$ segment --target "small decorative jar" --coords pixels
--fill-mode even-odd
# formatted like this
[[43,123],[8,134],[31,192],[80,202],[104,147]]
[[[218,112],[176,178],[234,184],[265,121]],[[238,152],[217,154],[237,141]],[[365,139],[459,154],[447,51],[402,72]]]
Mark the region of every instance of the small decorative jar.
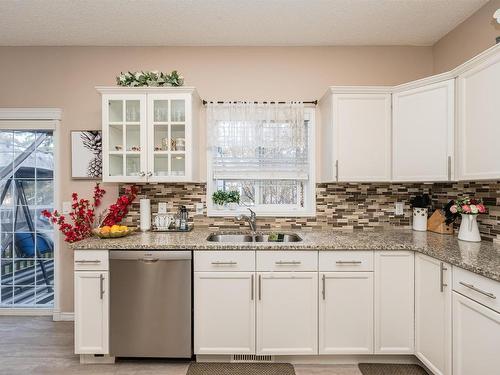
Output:
[[427,231],[427,230],[428,208],[413,207],[413,217],[412,224],[413,230],[418,231]]

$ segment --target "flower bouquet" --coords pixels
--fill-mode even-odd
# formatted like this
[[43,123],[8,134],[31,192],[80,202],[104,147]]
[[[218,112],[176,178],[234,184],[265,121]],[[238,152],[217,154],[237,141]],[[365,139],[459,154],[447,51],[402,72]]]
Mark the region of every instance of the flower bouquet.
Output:
[[458,238],[465,241],[477,242],[481,241],[479,230],[477,223],[477,214],[487,213],[487,210],[483,203],[480,199],[466,197],[464,198],[450,201],[444,208],[446,219],[446,224],[450,224],[456,221],[456,220],[460,215],[462,217]]

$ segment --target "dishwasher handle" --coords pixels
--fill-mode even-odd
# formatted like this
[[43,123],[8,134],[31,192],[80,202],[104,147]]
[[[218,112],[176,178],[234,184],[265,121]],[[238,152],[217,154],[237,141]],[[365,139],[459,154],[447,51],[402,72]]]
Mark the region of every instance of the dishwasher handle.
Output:
[[159,258],[142,258],[138,260],[145,264],[153,264],[159,261]]

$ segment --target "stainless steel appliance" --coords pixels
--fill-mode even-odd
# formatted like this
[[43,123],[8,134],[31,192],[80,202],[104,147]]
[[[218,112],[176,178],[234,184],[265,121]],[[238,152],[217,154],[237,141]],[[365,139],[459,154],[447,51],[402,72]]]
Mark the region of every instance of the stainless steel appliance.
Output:
[[192,358],[192,322],[191,272],[192,251],[124,251],[110,251],[110,354],[117,357],[149,357]]

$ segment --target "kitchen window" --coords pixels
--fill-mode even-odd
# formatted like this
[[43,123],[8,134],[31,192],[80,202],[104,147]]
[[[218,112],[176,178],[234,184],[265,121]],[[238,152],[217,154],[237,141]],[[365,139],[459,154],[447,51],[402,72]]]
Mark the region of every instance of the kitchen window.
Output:
[[[232,216],[245,211],[248,206],[260,216],[315,216],[314,142],[314,108],[304,108],[304,103],[291,102],[275,104],[269,103],[239,102],[235,103],[207,103],[208,158],[207,191],[208,212],[210,216]],[[212,201],[212,195],[216,190],[238,191],[240,195],[240,204],[235,210],[228,207],[218,208]]]

